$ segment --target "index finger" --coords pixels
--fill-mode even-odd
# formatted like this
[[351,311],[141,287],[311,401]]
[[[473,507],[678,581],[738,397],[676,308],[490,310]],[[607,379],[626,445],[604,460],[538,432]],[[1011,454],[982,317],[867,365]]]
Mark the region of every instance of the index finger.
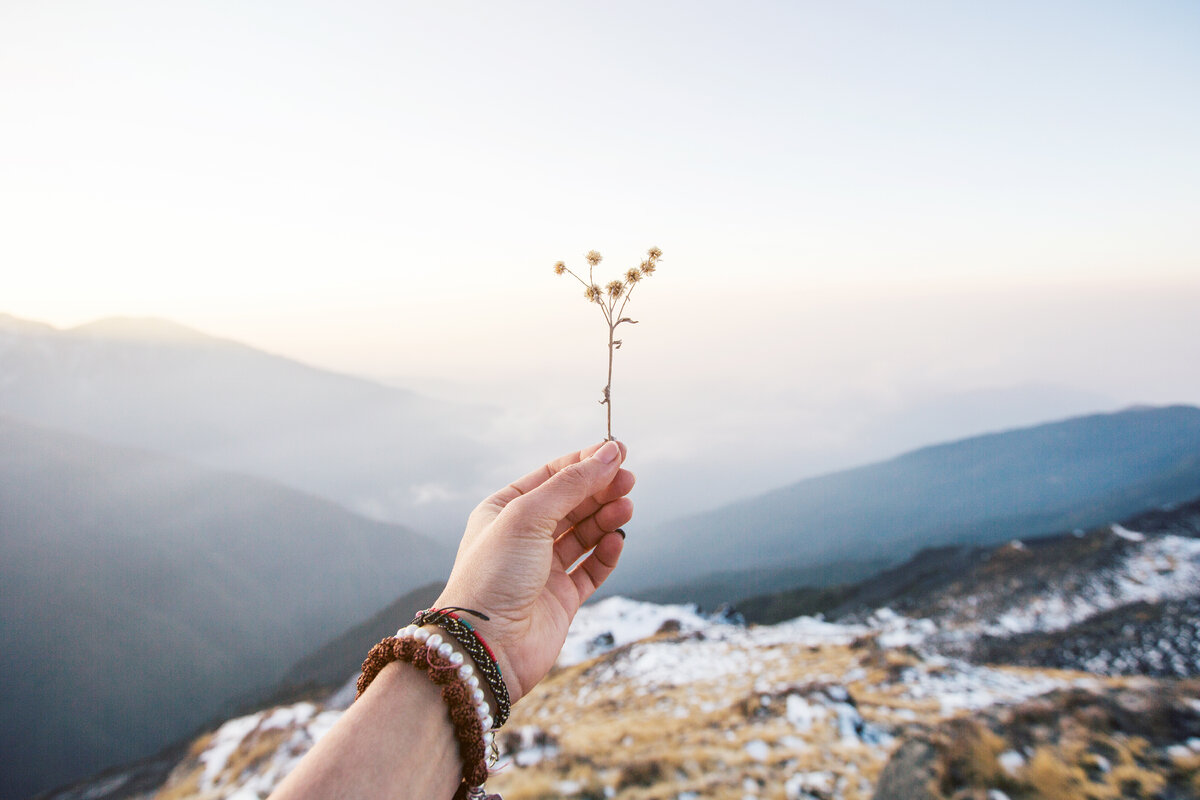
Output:
[[[600,442],[551,461],[498,491],[489,498],[488,502],[502,508],[518,497],[535,489],[563,469],[584,460],[594,454],[606,442]],[[628,453],[623,443],[618,442],[622,461]]]

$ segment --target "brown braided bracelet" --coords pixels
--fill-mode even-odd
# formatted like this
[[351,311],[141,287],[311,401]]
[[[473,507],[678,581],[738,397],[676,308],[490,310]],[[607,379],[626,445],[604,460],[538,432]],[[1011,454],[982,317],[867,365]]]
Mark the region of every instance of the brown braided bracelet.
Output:
[[488,752],[493,742],[493,735],[490,731],[491,718],[480,713],[472,697],[479,687],[472,688],[469,679],[474,677],[458,652],[447,655],[439,651],[440,638],[423,631],[427,636],[419,638],[386,637],[369,651],[357,682],[356,701],[387,664],[396,661],[410,663],[417,669],[426,673],[433,683],[441,687],[441,695],[453,724],[462,763],[462,780],[454,796],[455,800],[500,800],[499,795],[486,795],[483,786],[488,775]]

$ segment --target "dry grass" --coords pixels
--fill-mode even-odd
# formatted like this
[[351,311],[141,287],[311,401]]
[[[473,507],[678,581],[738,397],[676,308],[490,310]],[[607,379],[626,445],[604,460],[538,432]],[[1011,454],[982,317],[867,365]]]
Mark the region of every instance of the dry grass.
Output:
[[1007,777],[998,760],[999,755],[1007,749],[1005,741],[990,730],[987,726],[967,718],[951,720],[946,727],[946,739],[942,749],[943,768],[942,791],[949,794],[954,787],[966,785],[973,786],[998,786],[1007,781]]
[[[868,646],[779,645],[758,653],[756,675],[724,675],[679,686],[640,687],[630,680],[601,680],[604,666],[623,657],[617,652],[592,663],[557,671],[514,711],[511,726],[535,725],[559,743],[558,755],[531,767],[507,769],[488,784],[512,800],[553,796],[591,800],[610,795],[618,800],[673,800],[684,791],[719,800],[785,800],[784,782],[800,773],[832,772],[831,798],[870,800],[891,748],[841,740],[831,706],[805,731],[787,719],[787,696],[797,694],[816,709],[830,685],[846,688],[863,719],[901,739],[909,731],[937,729],[936,793],[959,800],[984,796],[998,788],[1015,800],[1112,800],[1161,796],[1168,786],[1200,788],[1200,756],[1177,754],[1165,775],[1161,749],[1114,726],[1110,710],[1085,691],[1047,695],[993,715],[964,713],[947,720],[937,698],[914,700],[899,677],[917,662],[903,650],[890,654]],[[1152,695],[1158,685],[1129,679],[1093,679],[1096,688]],[[1009,750],[1028,753],[1028,762],[1013,776],[1000,767],[999,756]],[[1015,668],[1002,671],[1031,678],[1052,675],[1072,682],[1081,673]],[[655,639],[665,645],[679,638],[664,634]]]
[[[840,794],[845,800],[868,800],[886,758],[886,751],[840,741],[832,712],[806,732],[798,731],[785,717],[786,695],[817,693],[827,684],[841,684],[840,676],[859,665],[861,655],[844,646],[819,647],[780,645],[757,675],[727,676],[708,682],[645,691],[623,680],[607,687],[596,684],[589,664],[557,671],[514,711],[510,727],[534,725],[555,737],[561,750],[557,756],[527,768],[509,767],[489,781],[489,788],[513,800],[542,797],[569,779],[582,787],[577,797],[607,790],[622,800],[672,800],[682,792],[695,792],[704,797],[740,800],[748,794],[744,782],[751,779],[760,800],[785,800],[783,782],[794,773],[830,770],[846,778]],[[868,721],[888,727],[894,710],[859,701],[859,710]],[[755,740],[766,744],[766,758],[756,758],[746,746]],[[853,693],[876,677],[873,673],[849,687]],[[828,676],[828,680],[813,681],[813,676]],[[882,679],[887,668],[874,671]]]
[[278,727],[268,730],[257,730],[250,734],[230,756],[222,773],[222,783],[231,784],[238,782],[242,775],[255,770],[259,766],[272,759],[280,747],[290,736],[290,731]]
[[1084,790],[1088,783],[1087,775],[1081,767],[1065,763],[1053,749],[1046,747],[1039,747],[1026,767],[1022,777],[1025,785],[1033,796],[1045,800],[1080,800],[1086,796]]
[[187,754],[184,758],[198,758],[211,744],[216,732],[210,732],[202,735],[193,741],[189,747]]

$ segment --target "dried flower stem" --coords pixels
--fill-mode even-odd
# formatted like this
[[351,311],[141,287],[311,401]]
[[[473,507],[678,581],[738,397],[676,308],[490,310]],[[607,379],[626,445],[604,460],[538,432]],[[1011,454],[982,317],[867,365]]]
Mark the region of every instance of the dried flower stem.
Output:
[[634,289],[641,280],[655,273],[662,252],[656,246],[648,249],[648,258],[637,267],[626,271],[624,281],[618,280],[611,281],[602,289],[594,280],[594,268],[603,259],[597,251],[589,251],[585,257],[589,265],[587,282],[571,270],[562,261],[555,263],[554,270],[557,275],[568,273],[585,287],[585,298],[599,306],[608,328],[608,368],[607,381],[600,404],[607,406],[607,440],[612,440],[612,377],[614,352],[622,346],[622,340],[615,338],[616,329],[623,323],[637,324],[636,320],[624,316],[624,312]]

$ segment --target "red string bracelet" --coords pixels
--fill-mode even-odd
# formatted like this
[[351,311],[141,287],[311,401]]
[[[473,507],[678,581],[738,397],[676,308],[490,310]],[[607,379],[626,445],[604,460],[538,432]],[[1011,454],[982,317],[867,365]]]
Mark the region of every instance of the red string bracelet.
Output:
[[475,700],[478,690],[478,678],[473,689],[469,682],[474,671],[457,652],[444,653],[442,636],[419,629],[412,635],[401,638],[386,637],[369,651],[357,683],[356,701],[384,667],[393,661],[409,662],[417,669],[426,673],[433,683],[441,687],[441,696],[453,725],[462,763],[462,780],[454,796],[456,800],[502,800],[498,794],[487,795],[483,787],[488,775],[488,753],[493,744],[492,719],[487,713],[486,702],[481,706]]

